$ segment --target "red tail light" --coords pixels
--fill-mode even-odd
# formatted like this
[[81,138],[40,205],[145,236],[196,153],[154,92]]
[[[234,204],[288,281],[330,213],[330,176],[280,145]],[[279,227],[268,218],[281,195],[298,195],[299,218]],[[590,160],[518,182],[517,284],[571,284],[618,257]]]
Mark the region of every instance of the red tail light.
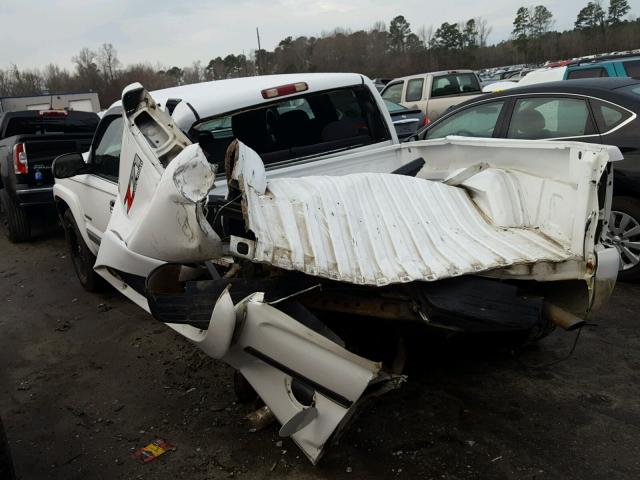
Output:
[[430,119],[425,115],[424,119],[423,120],[423,126],[425,126],[429,124],[430,123]]
[[38,112],[40,116],[50,117],[54,117],[67,116],[68,112],[65,110],[43,110]]
[[301,92],[308,90],[308,84],[304,82],[297,82],[299,83],[288,84],[271,88],[265,89],[261,91],[262,97],[265,99],[269,99]]
[[16,174],[27,174],[28,170],[27,155],[24,143],[17,143],[13,148],[14,169]]

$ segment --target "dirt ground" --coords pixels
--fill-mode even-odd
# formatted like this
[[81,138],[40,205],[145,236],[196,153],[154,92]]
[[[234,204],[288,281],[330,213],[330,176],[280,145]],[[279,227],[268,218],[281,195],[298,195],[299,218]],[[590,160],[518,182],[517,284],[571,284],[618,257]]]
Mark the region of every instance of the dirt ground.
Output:
[[[412,373],[403,388],[389,394],[360,415],[350,429],[317,466],[312,466],[289,439],[280,443],[275,425],[253,434],[242,420],[251,407],[235,403],[231,369],[206,357],[173,332],[112,291],[97,295],[84,292],[76,280],[61,233],[56,231],[28,244],[13,245],[0,237],[0,411],[13,452],[17,473],[20,479],[214,479],[218,478],[373,479],[640,479],[640,285],[619,285],[610,306],[593,320],[597,326],[584,329],[573,357],[552,366],[545,365],[567,356],[576,334],[556,331],[549,338],[515,356],[505,352],[469,349],[461,346],[428,346],[422,370]],[[137,464],[131,457],[132,452],[158,437],[166,438],[177,448],[148,465]]]

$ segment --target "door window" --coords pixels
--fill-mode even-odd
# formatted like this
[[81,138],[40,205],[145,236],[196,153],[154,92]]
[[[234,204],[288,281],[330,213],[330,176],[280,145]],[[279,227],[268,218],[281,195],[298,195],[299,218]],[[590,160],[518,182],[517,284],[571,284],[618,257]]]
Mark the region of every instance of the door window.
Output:
[[405,101],[409,102],[416,101],[420,101],[422,98],[424,79],[420,78],[418,79],[413,79],[408,81],[406,94],[405,97]]
[[117,182],[119,174],[119,164],[123,132],[123,120],[121,115],[113,118],[104,131],[94,151],[92,161],[92,173],[106,178]]
[[471,73],[464,73],[458,74],[453,73],[445,75],[437,76],[433,78],[431,97],[436,97],[452,95],[459,95],[464,93],[481,92],[481,87],[475,74]]
[[402,99],[402,93],[404,82],[398,82],[400,83],[395,83],[387,87],[382,94],[383,99],[396,103],[401,103]]
[[588,108],[585,100],[571,98],[544,97],[540,98],[524,98],[516,101],[507,136],[516,139],[542,139],[576,137],[587,135],[593,133],[593,128],[590,120]]
[[623,62],[624,68],[628,76],[636,78],[640,77],[640,60],[635,60],[633,61],[629,61]]
[[425,138],[428,139],[441,138],[451,135],[458,135],[472,137],[493,137],[497,122],[505,102],[503,101],[496,101],[471,107],[463,110],[435,124],[432,128],[428,129]]
[[577,79],[590,78],[609,77],[608,73],[606,69],[602,67],[597,67],[595,68],[591,68],[574,70],[569,72],[567,79]]

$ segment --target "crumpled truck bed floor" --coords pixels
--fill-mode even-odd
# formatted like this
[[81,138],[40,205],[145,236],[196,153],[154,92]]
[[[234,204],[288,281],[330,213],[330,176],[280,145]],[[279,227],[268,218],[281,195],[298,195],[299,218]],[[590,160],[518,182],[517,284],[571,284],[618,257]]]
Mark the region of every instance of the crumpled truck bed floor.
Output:
[[560,262],[577,257],[568,248],[536,229],[498,226],[491,223],[476,206],[463,188],[413,177],[364,173],[337,177],[326,176],[271,179],[263,195],[247,183],[245,194],[248,225],[257,238],[248,256],[256,261],[309,274],[357,284],[376,285],[424,280],[430,281],[519,264],[529,264],[543,261]]

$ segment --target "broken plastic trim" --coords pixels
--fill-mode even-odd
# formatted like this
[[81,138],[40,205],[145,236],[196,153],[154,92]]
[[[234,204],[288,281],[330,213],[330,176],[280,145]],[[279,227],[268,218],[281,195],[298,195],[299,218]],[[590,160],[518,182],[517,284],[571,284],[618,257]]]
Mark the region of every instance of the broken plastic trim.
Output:
[[353,402],[341,395],[317,383],[294,370],[282,364],[276,360],[261,352],[252,347],[247,347],[243,350],[273,367],[311,387],[344,408],[350,408],[353,404]]

